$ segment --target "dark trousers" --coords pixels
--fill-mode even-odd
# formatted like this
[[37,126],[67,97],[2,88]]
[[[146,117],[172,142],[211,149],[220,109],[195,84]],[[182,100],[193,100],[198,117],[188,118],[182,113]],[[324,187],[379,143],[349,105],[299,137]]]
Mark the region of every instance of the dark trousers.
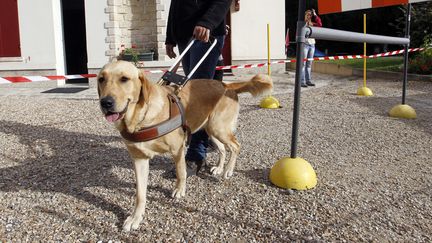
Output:
[[[217,70],[216,69],[215,74],[213,79],[221,81],[223,81],[223,78],[224,70]],[[224,66],[224,64],[223,59],[219,59],[217,62],[217,66]]]
[[[191,79],[213,79],[215,74],[215,68],[222,49],[223,41],[224,36],[218,36],[214,37],[218,40],[217,44],[204,61],[192,76]],[[204,130],[200,130],[192,135],[191,140],[188,150],[186,154],[186,160],[195,161],[201,161],[206,158],[208,143],[209,138],[207,134]],[[182,63],[185,74],[188,75],[209,48],[211,45],[211,43],[207,43],[196,41],[194,44],[182,60]],[[178,43],[179,51],[182,52],[186,47],[188,43],[187,42],[183,43]]]

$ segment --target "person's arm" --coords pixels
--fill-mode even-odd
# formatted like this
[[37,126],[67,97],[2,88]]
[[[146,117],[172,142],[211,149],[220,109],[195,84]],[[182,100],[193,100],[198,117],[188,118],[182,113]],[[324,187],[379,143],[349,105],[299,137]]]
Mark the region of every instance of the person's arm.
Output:
[[322,23],[321,19],[316,13],[314,9],[312,10],[313,12],[312,20],[313,26],[319,27],[322,27]]
[[232,0],[212,0],[209,7],[205,13],[197,23],[196,25],[199,26],[205,27],[205,28],[210,30],[211,31],[217,27],[225,18],[230,8],[230,7]]
[[313,26],[320,27],[322,27],[322,22],[319,16],[317,15],[316,15],[313,21],[311,22],[313,22]]

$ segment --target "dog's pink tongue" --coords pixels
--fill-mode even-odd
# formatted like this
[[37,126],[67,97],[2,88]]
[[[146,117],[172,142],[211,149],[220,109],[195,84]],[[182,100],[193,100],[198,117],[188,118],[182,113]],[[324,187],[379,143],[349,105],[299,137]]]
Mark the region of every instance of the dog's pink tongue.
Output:
[[120,114],[118,113],[113,113],[115,114],[106,115],[105,117],[108,122],[114,122],[118,120],[120,116]]

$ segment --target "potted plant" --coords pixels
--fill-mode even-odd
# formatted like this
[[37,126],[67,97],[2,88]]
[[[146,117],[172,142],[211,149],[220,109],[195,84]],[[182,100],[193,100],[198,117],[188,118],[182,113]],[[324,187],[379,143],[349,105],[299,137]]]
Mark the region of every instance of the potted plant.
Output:
[[133,45],[129,48],[124,48],[124,45],[121,46],[121,51],[118,57],[119,60],[123,60],[132,62],[136,65],[141,61],[153,61],[154,59],[154,52],[153,50],[149,51],[145,51],[137,48],[135,47],[137,46]]

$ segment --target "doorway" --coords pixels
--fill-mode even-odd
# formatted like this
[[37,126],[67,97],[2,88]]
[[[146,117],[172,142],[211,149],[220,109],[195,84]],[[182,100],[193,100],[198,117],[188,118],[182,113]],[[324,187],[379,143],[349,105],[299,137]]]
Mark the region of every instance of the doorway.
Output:
[[[87,61],[86,36],[85,11],[85,5],[84,0],[62,0],[63,31],[65,55],[66,67],[66,74],[71,75],[88,74]],[[84,79],[72,79],[66,80],[66,83],[88,83],[88,79],[82,78]]]

